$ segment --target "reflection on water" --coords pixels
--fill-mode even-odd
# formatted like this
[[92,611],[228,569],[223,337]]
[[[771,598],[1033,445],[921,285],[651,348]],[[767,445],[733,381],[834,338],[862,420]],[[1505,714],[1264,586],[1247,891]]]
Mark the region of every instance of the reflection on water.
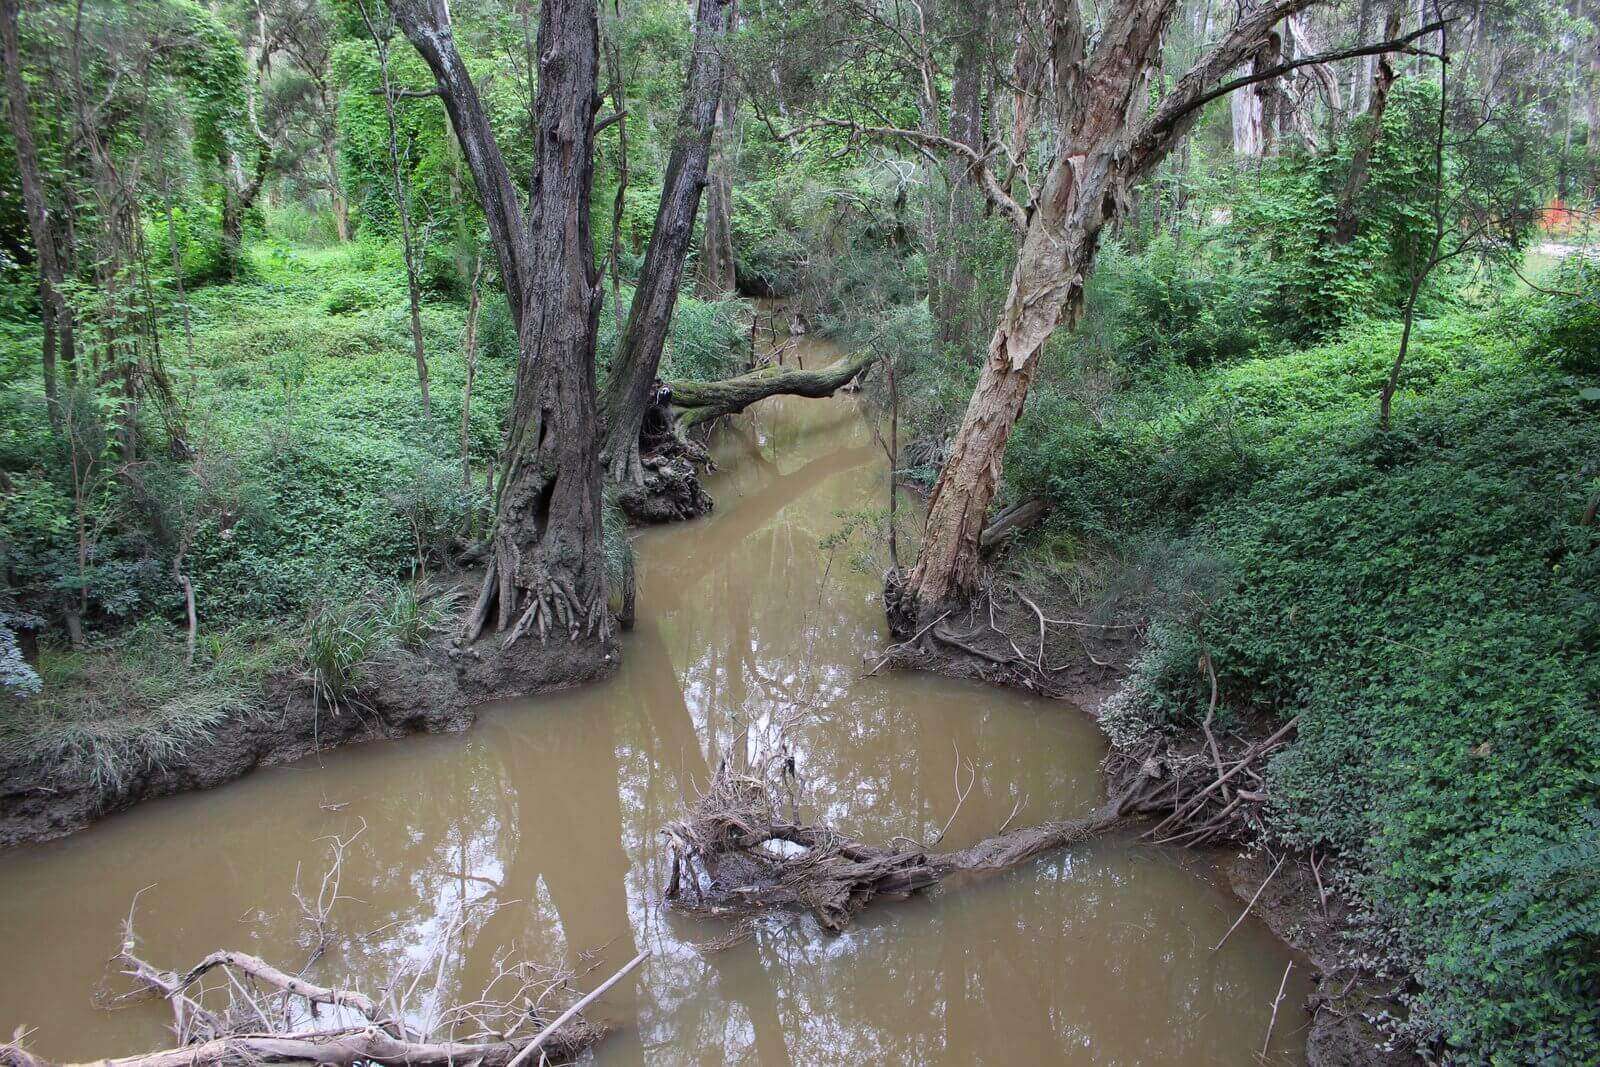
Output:
[[[956,806],[956,758],[974,765],[977,781],[945,839],[957,847],[994,830],[1021,804],[1021,820],[1082,813],[1100,800],[1098,732],[1083,716],[1058,704],[925,676],[862,678],[861,655],[884,642],[877,580],[818,547],[840,524],[835,512],[878,500],[884,485],[884,461],[852,402],[775,399],[720,435],[711,519],[639,535],[641,618],[617,676],[597,686],[494,708],[465,736],[420,738],[338,751],[212,792],[152,803],[69,839],[0,857],[1,1027],[29,1024],[36,1052],[77,1059],[162,1045],[165,1016],[150,1005],[108,1013],[91,1001],[135,893],[144,954],[176,967],[220,946],[244,949],[290,965],[305,955],[291,886],[321,877],[326,837],[368,826],[346,853],[338,944],[317,973],[370,990],[425,959],[454,921],[466,922],[431,1005],[477,992],[508,954],[578,969],[592,986],[644,947],[655,957],[595,1010],[615,1030],[594,1053],[599,1064],[796,1063],[1244,1063],[1259,1050],[1287,955],[1253,920],[1211,953],[1241,906],[1181,858],[1118,842],[1052,856],[1024,869],[867,912],[844,936],[827,936],[807,917],[764,920],[751,940],[718,954],[694,948],[721,931],[660,909],[665,862],[658,830],[706,780],[719,750],[747,725],[806,702],[815,709],[797,733],[811,814],[869,839],[933,837]],[[1304,968],[1296,966],[1274,1035],[1271,1063],[1300,1062]]]

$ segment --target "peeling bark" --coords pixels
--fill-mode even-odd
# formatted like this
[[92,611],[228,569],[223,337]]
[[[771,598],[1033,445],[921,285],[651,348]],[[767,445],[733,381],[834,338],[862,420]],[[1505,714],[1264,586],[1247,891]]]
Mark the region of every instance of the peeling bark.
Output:
[[1021,412],[1042,348],[1059,325],[1074,326],[1081,315],[1085,280],[1092,267],[1104,226],[1128,214],[1130,187],[1154,168],[1186,134],[1226,73],[1255,55],[1271,37],[1276,23],[1309,5],[1313,0],[1274,0],[1248,12],[1178,80],[1153,111],[1145,116],[1147,78],[1160,59],[1163,35],[1178,7],[1174,0],[1120,0],[1107,12],[1094,53],[1086,56],[1081,16],[1073,2],[1056,3],[1051,34],[1057,112],[1062,119],[1059,147],[1024,223],[1009,293],[988,346],[979,381],[931,496],[923,541],[916,564],[902,582],[893,582],[891,624],[907,634],[951,603],[971,597],[981,586],[980,539],[997,485],[1005,446]]

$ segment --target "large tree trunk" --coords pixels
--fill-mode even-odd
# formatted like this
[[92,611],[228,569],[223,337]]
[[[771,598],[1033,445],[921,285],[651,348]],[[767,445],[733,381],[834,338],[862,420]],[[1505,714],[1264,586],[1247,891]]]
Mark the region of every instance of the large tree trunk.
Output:
[[[598,109],[598,24],[594,0],[542,0],[537,47],[539,65],[536,110],[537,154],[524,224],[519,196],[451,33],[446,0],[402,0],[393,6],[402,29],[431,67],[481,197],[519,337],[519,362],[497,492],[496,524],[488,572],[463,637],[475,641],[493,612],[503,634],[484,685],[526,689],[595,676],[608,663],[611,629],[603,556],[594,355],[600,308],[600,277],[593,258],[590,215],[595,115]],[[548,654],[527,651],[533,643],[517,644],[531,634]]]
[[732,95],[725,93],[718,107],[706,190],[700,286],[701,295],[707,299],[721,299],[736,290],[736,263],[732,229],[733,194],[731,169],[728,158],[727,145],[736,110]]
[[656,221],[624,332],[608,378],[604,401],[608,429],[602,454],[610,477],[620,483],[638,485],[644,481],[638,438],[652,399],[653,387],[678,291],[706,176],[709,151],[722,89],[725,61],[721,46],[732,20],[729,0],[697,0],[695,33],[683,105],[680,111]]
[[45,395],[50,421],[59,433],[62,423],[57,370],[58,347],[71,362],[73,342],[72,315],[62,291],[64,273],[49,221],[46,194],[34,135],[26,87],[22,77],[18,17],[18,0],[0,0],[0,64],[3,64],[9,114],[28,225],[37,258],[43,339],[42,366]]
[[970,598],[981,587],[981,536],[1000,473],[1005,446],[1021,411],[1043,347],[1060,323],[1075,324],[1082,309],[1084,288],[1105,225],[1126,215],[1132,183],[1149,174],[1192,127],[1204,104],[1226,90],[1211,87],[1269,42],[1274,24],[1307,5],[1311,0],[1274,0],[1241,16],[1225,37],[1185,73],[1150,114],[1142,119],[1148,76],[1160,56],[1161,38],[1178,5],[1172,0],[1123,0],[1108,12],[1092,59],[1083,55],[1083,33],[1074,4],[1057,6],[1053,48],[1057,109],[1063,120],[1060,144],[1026,222],[1009,294],[989,344],[980,378],[930,499],[924,537],[915,566],[902,582],[892,578],[886,604],[896,632],[909,632],[950,604]]

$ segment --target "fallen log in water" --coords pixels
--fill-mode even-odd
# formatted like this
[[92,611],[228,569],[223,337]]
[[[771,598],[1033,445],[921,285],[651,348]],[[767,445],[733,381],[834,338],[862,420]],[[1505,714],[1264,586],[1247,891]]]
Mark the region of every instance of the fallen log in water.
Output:
[[676,380],[668,383],[678,424],[686,429],[722,416],[736,413],[767,397],[782,394],[814,398],[830,396],[857,376],[880,356],[873,346],[868,345],[826,367],[810,370],[775,365],[761,368],[730,378],[716,381]]
[[1186,772],[1194,757],[1152,752],[1136,759],[1123,754],[1112,777],[1118,793],[1087,816],[1001,830],[965,848],[954,850],[870,845],[829,827],[799,822],[798,780],[793,756],[781,734],[772,751],[739,760],[729,751],[688,815],[665,828],[672,862],[665,896],[684,909],[721,917],[778,909],[810,911],[826,929],[839,933],[863,909],[880,898],[903,898],[963,872],[996,872],[1016,867],[1049,851],[1148,825],[1154,816],[1165,816],[1150,837],[1199,823],[1201,841],[1218,836],[1242,808],[1237,792],[1220,813],[1215,804],[1228,783],[1281,747],[1297,722],[1291,721],[1264,741],[1250,745],[1226,763],[1220,776],[1200,778]]
[[[747,771],[734,770],[732,758],[725,758],[688,817],[664,829],[673,859],[666,895],[687,909],[722,916],[771,909],[808,910],[830,931],[840,932],[858,912],[880,897],[903,898],[961,872],[999,871],[1014,867],[1048,851],[1131,827],[1141,820],[1150,783],[1138,781],[1117,798],[1084,817],[1004,830],[963,849],[946,851],[871,845],[824,826],[808,825],[783,816],[783,799],[792,800],[793,763],[789,757],[756,760]],[[696,900],[691,904],[685,895],[685,879]]]

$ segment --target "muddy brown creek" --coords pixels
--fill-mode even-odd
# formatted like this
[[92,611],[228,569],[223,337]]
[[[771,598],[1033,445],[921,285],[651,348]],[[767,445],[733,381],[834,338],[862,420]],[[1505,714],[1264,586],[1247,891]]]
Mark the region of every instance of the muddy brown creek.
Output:
[[[1252,916],[1212,952],[1242,909],[1208,859],[1115,840],[1053,854],[1025,868],[867,910],[842,936],[827,935],[808,915],[765,916],[748,939],[718,953],[696,947],[724,930],[662,907],[667,865],[658,831],[705,782],[721,747],[743,729],[803,703],[813,708],[795,733],[810,815],[866,839],[933,838],[956,808],[956,758],[972,763],[974,784],[942,843],[960,847],[996,830],[1016,809],[1019,823],[1086,813],[1102,799],[1100,734],[1088,716],[1062,703],[913,673],[865,678],[861,655],[886,643],[878,577],[820,544],[845,521],[838,513],[881,501],[887,465],[855,400],[775,399],[718,431],[711,518],[637,536],[640,623],[624,640],[621,671],[600,685],[487,708],[472,731],[339,749],[211,791],[151,802],[66,839],[0,854],[0,1028],[30,1027],[30,1049],[51,1058],[85,1059],[166,1047],[170,1015],[159,1004],[102,1007],[95,991],[121,983],[108,963],[133,900],[142,956],[180,970],[216,948],[241,949],[296,969],[308,951],[294,884],[313,892],[327,861],[327,836],[360,833],[344,861],[333,945],[315,967],[317,979],[370,990],[425,959],[460,916],[465,928],[436,974],[430,963],[417,1011],[472,998],[507,953],[580,971],[575,985],[591,989],[641,949],[654,956],[589,1012],[613,1030],[591,1055],[598,1064],[802,1063],[1245,1064],[1257,1060],[1289,954]],[[1306,966],[1297,961],[1290,974],[1266,1062],[1302,1062]],[[808,364],[828,357],[818,342],[805,342]]]

